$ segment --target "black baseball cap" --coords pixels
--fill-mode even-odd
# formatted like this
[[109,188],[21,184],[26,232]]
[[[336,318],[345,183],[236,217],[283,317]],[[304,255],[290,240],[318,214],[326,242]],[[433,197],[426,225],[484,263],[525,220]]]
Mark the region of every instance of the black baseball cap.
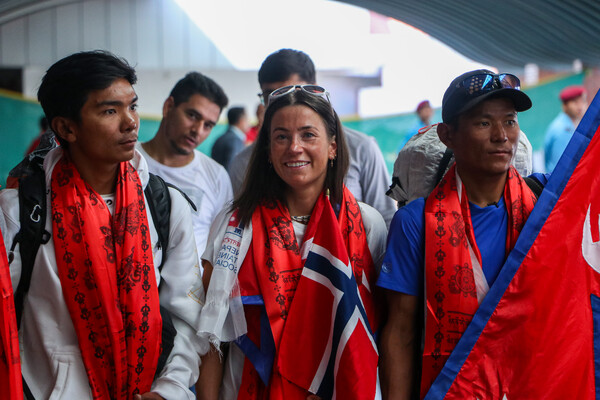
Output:
[[483,101],[493,97],[505,97],[512,100],[516,111],[524,111],[529,109],[532,105],[530,98],[520,90],[520,81],[515,75],[509,74],[496,74],[489,70],[481,69],[464,73],[453,80],[447,89],[443,97],[442,106],[442,119],[445,124],[456,119],[459,115],[481,103]]

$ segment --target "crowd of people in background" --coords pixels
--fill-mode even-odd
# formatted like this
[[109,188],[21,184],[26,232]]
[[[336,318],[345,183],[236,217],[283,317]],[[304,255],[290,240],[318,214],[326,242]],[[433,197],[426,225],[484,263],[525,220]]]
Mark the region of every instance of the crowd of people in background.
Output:
[[[44,240],[34,254],[23,255],[25,174],[17,186],[0,191],[0,227],[7,254],[0,250],[0,270],[6,266],[15,293],[27,274],[31,282],[15,324],[5,323],[0,331],[0,381],[13,399],[29,398],[96,399],[404,399],[423,398],[495,280],[535,204],[538,195],[513,165],[521,135],[517,115],[533,107],[517,76],[485,70],[468,71],[451,81],[444,95],[437,135],[454,160],[431,194],[399,207],[386,193],[391,181],[382,153],[373,137],[344,126],[331,103],[327,89],[317,84],[314,62],[302,50],[282,49],[267,56],[258,72],[261,104],[256,108],[256,126],[243,107],[233,106],[219,83],[199,72],[190,72],[178,81],[164,101],[160,126],[150,141],[139,143],[135,69],[125,60],[105,51],[80,52],[61,59],[46,71],[37,95],[46,116],[33,148],[44,158],[28,158],[29,177],[38,167],[42,196]],[[572,85],[559,94],[564,109],[548,129],[545,146],[547,173],[552,171],[587,107],[586,90]],[[400,146],[434,122],[432,105],[426,99],[416,106],[417,121]],[[197,150],[227,110],[228,130],[214,142],[210,157]],[[0,317],[7,322],[15,310],[0,301]],[[534,173],[531,178],[543,187],[550,175]]]

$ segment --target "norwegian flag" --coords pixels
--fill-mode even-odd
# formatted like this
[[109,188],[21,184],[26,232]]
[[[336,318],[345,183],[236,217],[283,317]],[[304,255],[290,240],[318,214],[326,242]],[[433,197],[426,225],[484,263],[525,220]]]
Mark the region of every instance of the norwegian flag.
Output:
[[425,399],[600,399],[600,132],[600,96],[596,95],[547,184],[525,226],[514,249],[509,256],[498,277]]
[[[317,229],[315,236],[304,243],[308,252],[302,275],[297,287],[284,330],[279,351],[278,368],[283,377],[325,399],[374,399],[376,392],[378,353],[362,298],[349,261],[346,248],[340,232],[336,229]],[[319,227],[334,227],[338,223],[330,205],[324,208]]]

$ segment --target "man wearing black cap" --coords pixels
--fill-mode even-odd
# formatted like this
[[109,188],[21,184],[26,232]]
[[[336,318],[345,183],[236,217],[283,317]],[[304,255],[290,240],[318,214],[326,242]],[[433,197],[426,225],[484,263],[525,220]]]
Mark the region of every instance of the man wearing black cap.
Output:
[[[437,129],[440,140],[454,152],[455,163],[428,197],[415,200],[397,211],[390,227],[387,251],[377,285],[385,289],[390,313],[381,338],[381,377],[383,398],[406,399],[416,397],[420,380],[420,398],[424,397],[501,269],[536,201],[536,196],[511,164],[519,139],[520,132],[517,113],[531,108],[531,99],[520,90],[519,78],[509,74],[495,74],[487,69],[467,72],[453,80],[444,95],[442,106],[442,120]],[[424,326],[424,347],[421,354],[420,335]],[[545,183],[545,176],[538,176],[538,180]]]

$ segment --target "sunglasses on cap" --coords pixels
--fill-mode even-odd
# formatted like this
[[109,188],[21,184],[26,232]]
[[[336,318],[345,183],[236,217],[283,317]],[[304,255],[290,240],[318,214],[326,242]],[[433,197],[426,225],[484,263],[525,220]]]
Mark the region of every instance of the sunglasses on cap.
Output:
[[472,75],[460,82],[458,86],[466,90],[469,95],[477,94],[477,92],[485,93],[493,90],[504,89],[511,89],[520,90],[520,79],[514,75],[505,73],[501,74],[491,74],[484,73]]
[[291,85],[282,87],[275,90],[268,95],[268,100],[267,105],[276,99],[290,94],[297,90],[301,90],[304,92],[314,96],[319,97],[325,98],[330,103],[329,95],[328,91],[321,86],[309,84],[304,85]]

